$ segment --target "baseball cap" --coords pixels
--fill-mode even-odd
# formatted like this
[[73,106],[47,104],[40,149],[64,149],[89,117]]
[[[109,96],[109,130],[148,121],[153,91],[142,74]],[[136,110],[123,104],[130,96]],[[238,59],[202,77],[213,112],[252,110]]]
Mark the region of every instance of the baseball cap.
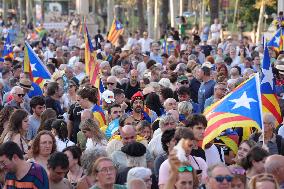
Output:
[[188,81],[188,78],[184,75],[182,75],[178,77],[177,81],[180,82],[184,81]]

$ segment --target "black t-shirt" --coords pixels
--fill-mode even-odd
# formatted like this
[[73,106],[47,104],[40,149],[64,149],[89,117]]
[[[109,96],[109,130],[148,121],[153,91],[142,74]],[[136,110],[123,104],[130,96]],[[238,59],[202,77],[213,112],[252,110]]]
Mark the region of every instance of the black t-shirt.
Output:
[[201,50],[202,49],[204,54],[205,54],[206,57],[210,55],[211,51],[213,50],[211,46],[209,45],[203,45],[205,46],[201,46]]
[[80,105],[76,103],[71,105],[69,110],[68,113],[68,117],[70,121],[72,121],[73,124],[71,136],[71,141],[75,143],[77,143],[77,134],[80,130],[79,126],[81,121],[81,113],[83,110],[80,106]]
[[45,97],[45,100],[46,108],[51,108],[56,111],[57,116],[58,118],[62,118],[62,116],[64,113],[64,111],[62,109],[59,101],[55,100],[49,96]]
[[191,155],[197,157],[199,157],[205,160],[206,161],[205,151],[201,148],[199,146],[198,149],[192,149],[190,156]]
[[134,94],[140,90],[140,85],[138,81],[137,84],[133,87],[131,86],[129,82],[128,83],[123,85],[124,90],[125,92],[125,96],[127,99],[131,99],[131,98]]

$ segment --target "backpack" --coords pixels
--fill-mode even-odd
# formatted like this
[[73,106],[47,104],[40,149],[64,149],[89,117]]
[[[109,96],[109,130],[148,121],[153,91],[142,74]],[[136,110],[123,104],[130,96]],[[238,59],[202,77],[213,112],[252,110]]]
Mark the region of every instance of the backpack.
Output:
[[[284,140],[280,135],[276,135],[276,142],[278,150],[278,152],[280,155],[284,155]],[[261,134],[262,133],[256,133],[250,138],[256,142],[258,142],[259,138]]]

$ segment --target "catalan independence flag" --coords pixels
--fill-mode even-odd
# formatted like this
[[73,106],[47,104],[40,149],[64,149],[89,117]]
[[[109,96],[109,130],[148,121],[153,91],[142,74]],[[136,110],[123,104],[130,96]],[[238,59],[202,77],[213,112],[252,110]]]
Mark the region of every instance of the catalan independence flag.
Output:
[[100,74],[99,63],[96,58],[96,52],[90,38],[86,24],[86,21],[84,25],[85,31],[84,29],[85,48],[85,70],[90,79],[90,83],[98,89],[98,99],[100,100],[101,95],[104,91],[104,87],[100,78]]
[[107,38],[112,44],[115,44],[118,39],[119,35],[122,35],[124,31],[124,29],[122,25],[118,20],[114,19],[112,24],[108,35]]
[[265,113],[270,113],[274,116],[278,123],[278,125],[282,123],[282,118],[280,108],[275,90],[275,80],[273,76],[272,68],[270,60],[268,47],[266,45],[264,53],[262,67],[261,89],[262,107],[262,111]]
[[25,41],[24,60],[24,67],[23,65],[24,72],[29,73],[32,81],[42,87],[45,79],[51,79],[51,75],[49,71],[36,54],[32,49],[30,45],[26,42]]
[[204,148],[206,144],[210,142],[217,137],[223,132],[227,129],[239,127],[246,128],[254,127],[260,130],[262,127],[262,117],[261,100],[259,80],[259,75],[255,73],[255,75],[241,84],[230,93],[222,99],[206,109],[204,113],[208,121],[207,127],[205,131],[202,146]]
[[14,55],[13,57],[13,50],[10,40],[9,33],[4,44],[4,48],[3,53],[2,55],[3,59],[8,58],[8,57],[13,59]]
[[275,34],[272,38],[267,44],[267,46],[272,47],[276,50],[279,51],[280,51],[284,50],[283,48],[284,46],[284,37],[283,33],[284,34],[283,30],[284,30],[283,28],[279,28],[276,32]]

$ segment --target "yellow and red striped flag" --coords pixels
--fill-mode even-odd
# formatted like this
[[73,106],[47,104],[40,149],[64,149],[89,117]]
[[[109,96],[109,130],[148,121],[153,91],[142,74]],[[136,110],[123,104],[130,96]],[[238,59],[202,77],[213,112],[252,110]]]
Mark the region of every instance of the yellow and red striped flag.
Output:
[[275,81],[272,70],[272,66],[271,66],[268,48],[267,45],[265,48],[262,65],[262,70],[261,89],[262,106],[264,114],[265,113],[271,113],[275,118],[278,124],[278,125],[282,123],[282,119],[281,112],[278,100],[276,95],[275,88]]
[[108,35],[107,38],[112,44],[115,44],[118,39],[119,35],[122,35],[124,31],[123,25],[118,21],[119,20],[114,19],[112,24]]

